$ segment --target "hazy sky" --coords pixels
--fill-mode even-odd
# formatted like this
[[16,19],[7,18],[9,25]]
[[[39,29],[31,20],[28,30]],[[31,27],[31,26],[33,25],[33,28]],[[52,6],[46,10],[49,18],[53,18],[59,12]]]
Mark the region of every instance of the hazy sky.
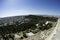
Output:
[[0,17],[15,16],[16,15],[26,15],[30,14],[41,15],[60,15],[60,0],[0,0]]

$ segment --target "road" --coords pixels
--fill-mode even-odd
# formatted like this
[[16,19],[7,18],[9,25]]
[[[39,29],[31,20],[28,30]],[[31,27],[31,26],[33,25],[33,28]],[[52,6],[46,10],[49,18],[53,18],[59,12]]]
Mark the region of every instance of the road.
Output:
[[57,27],[56,32],[57,33],[53,35],[52,40],[60,40],[60,19],[58,19]]

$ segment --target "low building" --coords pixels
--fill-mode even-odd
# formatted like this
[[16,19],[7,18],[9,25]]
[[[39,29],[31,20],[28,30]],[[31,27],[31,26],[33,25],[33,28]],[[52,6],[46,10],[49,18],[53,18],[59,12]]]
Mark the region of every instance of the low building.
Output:
[[36,24],[36,26],[39,26],[39,24]]
[[36,35],[34,33],[30,32],[25,34],[27,35],[26,36],[30,37],[31,36]]
[[47,25],[49,23],[53,23],[50,21],[46,21],[45,24]]

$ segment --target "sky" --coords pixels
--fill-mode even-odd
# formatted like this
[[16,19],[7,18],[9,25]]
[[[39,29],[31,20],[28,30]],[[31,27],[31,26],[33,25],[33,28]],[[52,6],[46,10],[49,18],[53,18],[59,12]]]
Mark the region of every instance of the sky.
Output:
[[3,17],[13,16],[22,15],[30,15],[28,14],[37,15],[55,15],[60,16],[60,0],[0,0],[0,18]]

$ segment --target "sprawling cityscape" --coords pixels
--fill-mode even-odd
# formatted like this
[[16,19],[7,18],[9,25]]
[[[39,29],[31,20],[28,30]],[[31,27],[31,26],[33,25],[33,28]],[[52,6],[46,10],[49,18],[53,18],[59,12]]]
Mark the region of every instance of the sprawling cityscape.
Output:
[[60,40],[60,0],[0,0],[0,40]]

